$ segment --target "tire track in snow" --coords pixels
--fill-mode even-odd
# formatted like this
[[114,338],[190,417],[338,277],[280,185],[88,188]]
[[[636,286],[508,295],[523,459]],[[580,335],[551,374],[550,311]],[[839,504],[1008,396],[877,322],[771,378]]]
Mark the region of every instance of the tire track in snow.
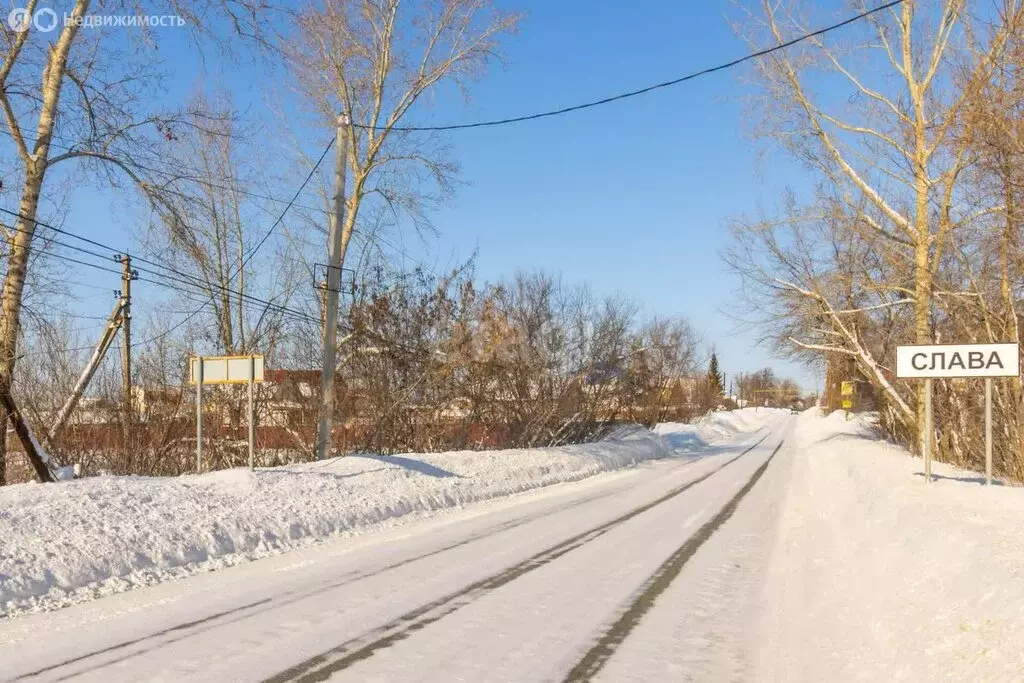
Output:
[[639,623],[641,619],[654,605],[656,600],[668,587],[698,550],[733,514],[741,501],[761,478],[785,441],[779,443],[769,457],[722,509],[691,536],[651,575],[627,609],[604,633],[595,645],[577,662],[564,679],[564,683],[577,683],[589,680],[598,673],[619,646]]
[[[428,603],[362,635],[341,644],[264,680],[264,683],[309,682],[328,680],[333,674],[374,655],[377,651],[390,647],[490,592],[592,541],[631,519],[681,494],[719,472],[763,443],[771,434],[766,435],[715,469],[673,489],[667,493],[618,517],[552,546],[498,573],[477,581],[455,592]],[[781,445],[781,441],[769,460]]]
[[238,622],[328,591],[405,566],[516,528],[620,493],[628,487],[619,487],[548,509],[538,514],[529,515],[496,524],[482,531],[441,547],[402,559],[370,571],[355,571],[344,574],[337,580],[313,589],[286,592],[279,598],[264,599],[212,614],[202,618],[177,625],[77,656],[6,680],[11,682],[24,681],[97,657],[119,651],[166,636],[171,636],[149,646],[71,673],[55,680],[57,682],[71,679],[76,676],[116,664],[218,627]]
[[[284,593],[278,598],[268,598],[211,614],[207,616],[76,656],[57,663],[24,673],[12,679],[3,679],[12,682],[25,681],[102,656],[122,651],[145,642],[152,644],[75,671],[56,679],[58,682],[123,662],[154,650],[200,634],[215,628],[239,622],[294,603],[416,562],[581,506],[622,493],[629,486],[619,486],[612,489],[578,499],[532,514],[499,523],[452,543],[402,559],[370,571],[355,571],[346,573],[336,580],[311,590],[297,590]],[[754,448],[766,439],[766,435],[747,450]],[[692,465],[700,459],[694,459],[683,466]]]

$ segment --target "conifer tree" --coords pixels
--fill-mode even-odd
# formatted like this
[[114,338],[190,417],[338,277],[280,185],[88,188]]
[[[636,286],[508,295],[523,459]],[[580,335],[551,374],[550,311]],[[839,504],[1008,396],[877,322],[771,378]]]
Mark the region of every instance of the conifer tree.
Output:
[[724,379],[718,364],[717,354],[713,352],[710,361],[708,371],[707,382],[709,393],[716,398],[725,394]]

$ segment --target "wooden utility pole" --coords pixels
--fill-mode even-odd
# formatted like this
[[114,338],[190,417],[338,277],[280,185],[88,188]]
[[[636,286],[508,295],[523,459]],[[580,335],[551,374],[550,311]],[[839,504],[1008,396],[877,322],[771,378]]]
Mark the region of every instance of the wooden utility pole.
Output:
[[121,310],[122,352],[123,424],[126,441],[126,446],[133,414],[132,387],[131,327],[131,283],[138,275],[132,271],[130,255],[125,254],[119,258],[122,265],[122,281],[121,300],[123,304]]
[[342,228],[344,219],[347,158],[347,138],[345,127],[348,123],[348,116],[343,114],[338,117],[336,132],[336,165],[334,181],[333,209],[330,218],[327,277],[325,296],[326,306],[324,321],[322,374],[321,381],[321,397],[318,418],[315,458],[319,460],[329,457],[332,451],[331,436],[335,404],[335,390],[334,386],[338,319],[338,300],[341,282]]

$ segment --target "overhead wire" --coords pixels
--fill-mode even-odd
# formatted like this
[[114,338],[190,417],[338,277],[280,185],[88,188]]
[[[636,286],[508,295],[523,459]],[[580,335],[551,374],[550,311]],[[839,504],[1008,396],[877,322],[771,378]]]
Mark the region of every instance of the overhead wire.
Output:
[[[81,253],[108,261],[111,260],[109,256],[104,254],[100,254],[85,248],[65,243],[50,237],[39,237],[44,242],[43,249],[47,245],[51,244],[66,248]],[[30,251],[38,251],[38,244],[32,244],[27,246],[20,246]],[[3,241],[12,246],[19,246],[11,240],[0,236]],[[30,232],[13,225],[11,229],[24,233]],[[0,207],[0,213],[9,211]],[[42,225],[46,225],[38,221],[33,221]]]
[[[170,275],[140,266],[133,266],[133,270],[151,275],[150,278],[136,278],[142,282],[147,282],[159,286],[180,291],[180,287],[190,287],[189,292],[209,296],[212,288],[215,296],[219,291],[228,296],[272,310],[306,322],[320,322],[304,313],[275,302],[246,293],[233,290],[221,284],[208,282],[198,277],[141,257],[134,256],[130,258],[161,267],[174,275]],[[86,263],[59,253],[40,251],[37,243],[28,247],[39,255],[63,260],[100,269],[115,275],[121,276],[122,272],[105,268],[96,264]],[[112,252],[111,257],[48,238],[41,238],[50,243],[72,249],[76,249],[105,260],[111,259],[113,255],[124,253],[94,240],[88,241]],[[63,234],[82,239],[86,239],[66,230],[58,229]],[[37,220],[36,223],[52,229],[57,228]],[[5,209],[0,207],[0,211],[12,213]],[[91,285],[100,289],[107,289]]]
[[[37,256],[58,259],[79,265],[86,266],[110,273],[120,276],[120,272],[100,265],[71,257],[67,255],[38,249],[32,250]],[[0,242],[3,242],[11,246],[15,246],[14,242],[3,237],[0,237]]]
[[[374,131],[439,132],[508,125],[562,115],[597,107],[678,85],[682,83],[734,67],[788,48],[816,37],[821,36],[901,4],[906,0],[891,0],[886,3],[863,11],[845,19],[758,51],[751,52],[733,60],[686,74],[679,77],[599,99],[565,107],[528,114],[474,122],[417,126],[376,126],[352,123],[353,127]],[[176,179],[186,179],[227,191],[316,211],[327,211],[321,207],[312,207],[294,203],[294,199],[288,200],[231,186],[216,183],[206,178],[195,177],[187,178],[168,170],[154,168],[135,162],[135,166],[155,174]],[[61,145],[51,142],[51,146],[70,152],[77,151],[73,146]],[[13,137],[11,131],[0,129],[0,133]],[[199,169],[186,169],[199,174]],[[22,136],[26,139],[34,139],[30,136]]]
[[[161,263],[138,256],[130,256],[133,261],[152,265],[173,274],[169,275],[140,266],[133,265],[133,270],[150,274],[171,281],[205,290],[212,289],[222,291],[229,296],[247,298],[269,307],[284,308],[279,304],[230,289],[218,283],[210,283],[195,275],[181,271]],[[31,219],[21,214],[0,207],[0,212],[8,213],[32,221],[38,225],[109,251],[108,256],[47,237],[41,238],[49,244],[54,244],[91,255],[106,260],[115,259],[126,252],[92,239],[83,237],[71,231],[59,228],[37,219]],[[44,255],[60,258],[65,258],[62,255],[46,251]],[[161,281],[139,279],[163,286],[169,286]],[[13,225],[12,229],[28,232]],[[32,244],[28,249],[35,249],[37,244]],[[202,293],[208,295],[210,291],[202,291]],[[117,271],[107,270],[120,275]]]
[[[287,204],[278,217],[258,242],[254,248],[249,251],[233,274],[229,277],[229,281],[234,279],[246,266],[274,232],[283,220],[288,211],[308,184],[334,144],[334,139],[332,138],[300,186],[294,194],[291,201]],[[212,300],[213,300],[213,296],[202,305],[176,324],[163,332],[137,344],[132,344],[133,347],[143,346],[158,340],[172,333],[186,324],[203,310]]]
[[[271,311],[293,321],[321,324],[320,320],[304,312],[242,292],[234,291],[216,283],[208,283],[197,277],[141,257],[131,257],[147,262],[184,277],[177,277],[142,267],[132,268],[152,276],[148,278],[136,278],[142,282],[146,282],[187,295],[189,300],[196,301],[202,300],[194,296],[207,297],[203,302],[204,306],[210,303],[210,289],[221,290],[229,297],[236,298],[238,305],[248,310]],[[64,235],[81,240],[111,252],[109,256],[46,237],[40,237],[40,241],[27,247],[37,255],[91,267],[121,277],[123,273],[97,264],[84,261],[60,253],[40,250],[41,243],[54,244],[85,253],[104,260],[110,260],[116,255],[124,252],[98,241],[52,225],[36,219],[35,223]],[[27,219],[27,217],[0,207],[0,211]],[[69,351],[91,350],[92,346],[65,349]],[[0,237],[0,241],[12,244],[10,240]],[[13,230],[22,230],[14,226]],[[216,290],[212,296],[217,296]]]
[[[281,223],[292,204],[298,198],[309,182],[333,145],[333,138],[324,149],[316,163],[293,196],[292,203],[288,204],[256,244],[246,252],[242,261],[227,278],[229,283],[244,269]],[[21,218],[97,247],[109,250],[115,254],[124,252],[97,241],[5,208],[0,208],[0,212]],[[167,335],[178,329],[201,312],[215,297],[216,293],[206,300],[202,305],[176,324],[155,336],[143,341],[133,343],[131,347],[143,346]],[[149,264],[180,276],[176,278],[180,284],[187,279],[193,280],[191,284],[204,286],[208,284],[192,275],[179,271],[168,266],[142,257],[132,257],[141,262]],[[52,240],[55,243],[68,248],[84,252],[100,258],[105,257],[80,247]],[[228,290],[221,285],[214,286],[237,296],[238,292]],[[260,299],[260,303],[274,307],[285,308]],[[104,269],[99,266],[82,262],[95,268]],[[14,225],[13,229],[28,232]],[[117,271],[105,269],[109,272],[120,275]],[[168,279],[175,279],[162,274],[157,274]],[[66,257],[65,260],[73,260]],[[136,270],[148,270],[136,268]]]
[[[768,55],[859,21],[869,16],[901,4],[905,0],[892,0],[887,3],[867,10],[829,26],[806,33],[768,48],[753,52],[726,63],[700,70],[675,79],[654,84],[646,87],[593,101],[549,111],[508,118],[462,124],[452,124],[437,126],[388,126],[388,130],[417,131],[447,131],[498,126],[556,116],[591,108],[634,97],[683,83],[707,75],[734,67],[749,61]],[[235,274],[241,270],[262,246],[286,215],[317,170],[333,145],[333,137],[303,182],[269,230],[245,259]],[[146,344],[170,333],[184,325],[204,308],[206,303],[166,332],[140,344]],[[381,130],[373,126],[356,126],[365,129]]]
[[654,91],[671,87],[691,80],[734,67],[788,48],[800,43],[857,22],[874,14],[895,7],[905,0],[891,0],[891,1],[825,27],[809,32],[767,48],[749,53],[734,60],[687,74],[683,76],[607,97],[583,103],[535,113],[511,117],[458,124],[447,124],[431,126],[370,126],[353,123],[354,127],[369,130],[383,130],[416,132],[437,131],[450,131],[507,125],[562,115],[592,108],[635,97]]
[[[465,123],[428,126],[371,126],[355,123],[351,125],[361,129],[417,132],[462,130],[507,125],[563,115],[605,105],[681,84],[694,79],[731,68],[771,54],[854,23],[877,13],[901,4],[905,0],[892,0],[881,5],[868,9],[846,19],[730,61],[687,74],[683,76],[607,97],[570,106],[523,115]],[[257,243],[244,257],[241,263],[228,279],[229,283],[240,273],[262,247],[281,223],[289,210],[293,207],[335,142],[333,137],[325,147],[319,158],[292,197],[287,201],[272,196],[217,184],[208,179],[192,178],[192,181],[249,196],[286,204],[284,208],[270,227]],[[143,341],[132,344],[133,347],[144,346],[170,334],[186,324],[215,299],[215,294],[183,319],[163,332]],[[106,245],[50,226],[46,227],[105,249],[111,249]],[[66,260],[120,275],[117,271],[109,270],[95,264],[80,261],[64,256]],[[140,166],[151,172],[168,176],[172,172]],[[164,265],[149,261],[151,265],[173,272],[176,272]],[[52,145],[70,152],[77,151],[72,147],[56,145]],[[5,213],[28,218],[6,209],[0,209]],[[307,210],[326,211],[321,208],[301,206]],[[87,253],[83,248],[61,245]],[[3,133],[13,136],[8,130]]]

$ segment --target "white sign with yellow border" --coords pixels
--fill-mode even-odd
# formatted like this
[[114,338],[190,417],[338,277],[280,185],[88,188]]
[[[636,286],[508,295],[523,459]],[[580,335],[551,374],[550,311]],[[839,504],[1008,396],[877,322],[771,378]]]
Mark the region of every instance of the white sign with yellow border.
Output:
[[[250,382],[250,372],[252,372],[252,382],[264,382],[264,360],[262,355],[250,356],[220,356],[190,357],[189,369],[190,384],[196,384],[197,375],[202,377],[202,384],[244,384]],[[199,366],[202,362],[201,375]]]

